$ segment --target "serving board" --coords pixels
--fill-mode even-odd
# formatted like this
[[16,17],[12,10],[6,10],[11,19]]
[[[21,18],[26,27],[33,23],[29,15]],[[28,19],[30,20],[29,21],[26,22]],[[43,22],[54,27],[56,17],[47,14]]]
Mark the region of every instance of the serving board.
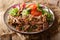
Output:
[[[51,9],[54,13],[56,17],[56,19],[53,26],[52,26],[53,27],[47,30],[47,31],[45,31],[39,34],[35,34],[35,35],[24,35],[24,34],[19,34],[19,33],[17,33],[9,29],[9,28],[8,29],[3,20],[3,16],[6,10],[9,6],[12,6],[10,5],[11,3],[12,5],[16,3],[21,3],[21,1],[18,0],[18,1],[15,0],[15,2],[14,1],[10,0],[11,1],[9,5],[8,4],[5,5],[4,3],[8,3],[9,1],[7,2],[7,0],[5,0],[5,2],[3,3],[4,5],[1,5],[5,7],[0,7],[1,9],[0,9],[0,40],[60,40],[59,36],[60,37],[60,8],[59,7],[60,7],[60,1],[59,0],[54,0],[52,1],[52,0],[47,0],[43,2],[42,0],[38,0],[40,4],[41,3],[41,4],[44,4],[53,10]],[[36,2],[37,0],[25,0],[25,1],[22,1],[22,2],[27,2],[27,1],[29,2],[29,1],[31,1],[31,2]],[[0,0],[0,3],[3,2]],[[47,2],[47,1],[49,1]],[[53,2],[53,1],[55,1]],[[13,2],[13,3],[12,3]],[[55,4],[55,5],[54,5]]]

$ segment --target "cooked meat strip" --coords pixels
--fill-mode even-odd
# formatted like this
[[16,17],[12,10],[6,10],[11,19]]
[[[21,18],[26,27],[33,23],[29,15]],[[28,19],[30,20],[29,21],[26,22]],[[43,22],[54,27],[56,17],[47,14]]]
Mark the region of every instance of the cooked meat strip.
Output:
[[41,21],[36,22],[37,25],[42,25],[44,23]]
[[32,24],[32,26],[36,24],[36,22],[35,21],[31,21],[30,24],[31,26]]
[[48,27],[48,23],[46,22],[44,23],[43,24],[43,29],[47,29]]
[[47,21],[46,16],[47,15],[42,15],[42,21],[45,22]]
[[38,32],[41,30],[43,30],[43,25],[36,25],[38,26],[36,30]]
[[20,27],[18,26],[16,26],[16,30],[20,31]]
[[29,29],[30,25],[24,25],[24,31],[27,31]]
[[43,15],[43,23],[44,21],[43,25],[43,29],[49,28],[48,27],[48,23],[46,17],[46,15]]

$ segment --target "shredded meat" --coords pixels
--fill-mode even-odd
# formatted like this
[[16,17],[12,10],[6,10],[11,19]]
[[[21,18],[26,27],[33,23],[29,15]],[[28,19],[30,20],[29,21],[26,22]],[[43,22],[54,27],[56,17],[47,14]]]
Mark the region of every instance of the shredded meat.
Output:
[[[17,29],[16,30],[18,30],[18,31],[23,31],[23,32],[38,32],[40,31],[48,28],[47,16],[46,16],[47,14],[44,13],[44,14],[42,13],[43,10],[40,9],[41,7],[39,8],[39,6],[37,7],[37,5],[34,4],[28,5],[29,7],[26,7],[26,4],[25,3],[20,5],[20,7],[19,10],[16,13],[15,12],[17,10],[11,12],[11,14],[13,13],[15,13],[13,17],[12,15],[9,14],[9,16],[8,16],[8,24],[10,24],[12,26]],[[42,8],[43,9],[44,7]],[[25,10],[26,9],[26,10]],[[40,11],[39,10],[40,10]],[[16,14],[16,15],[15,15]],[[24,14],[24,15],[23,15]]]
[[[15,26],[16,28],[16,30],[24,31],[28,31],[37,32],[44,29],[48,28],[48,23],[46,19],[46,15],[41,16],[37,17],[35,17],[31,15],[27,16],[29,17],[22,18],[21,16],[15,17],[10,16],[9,19],[9,24]],[[22,29],[22,27],[23,27],[23,28]]]

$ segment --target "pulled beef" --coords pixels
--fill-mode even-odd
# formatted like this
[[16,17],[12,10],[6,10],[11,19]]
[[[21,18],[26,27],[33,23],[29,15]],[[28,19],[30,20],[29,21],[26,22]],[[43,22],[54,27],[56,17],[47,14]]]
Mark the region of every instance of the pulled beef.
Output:
[[11,25],[16,26],[16,30],[28,32],[38,32],[47,28],[48,28],[48,23],[46,19],[46,15],[39,16],[37,17],[30,15],[28,17],[22,18],[21,16],[15,17],[9,17],[9,22],[7,22]]

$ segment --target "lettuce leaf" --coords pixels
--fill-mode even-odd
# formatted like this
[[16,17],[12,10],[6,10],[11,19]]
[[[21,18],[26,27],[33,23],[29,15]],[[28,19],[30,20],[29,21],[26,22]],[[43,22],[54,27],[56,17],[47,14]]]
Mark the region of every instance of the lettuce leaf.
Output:
[[13,8],[9,10],[9,14],[13,16],[16,16],[18,11],[18,8]]

